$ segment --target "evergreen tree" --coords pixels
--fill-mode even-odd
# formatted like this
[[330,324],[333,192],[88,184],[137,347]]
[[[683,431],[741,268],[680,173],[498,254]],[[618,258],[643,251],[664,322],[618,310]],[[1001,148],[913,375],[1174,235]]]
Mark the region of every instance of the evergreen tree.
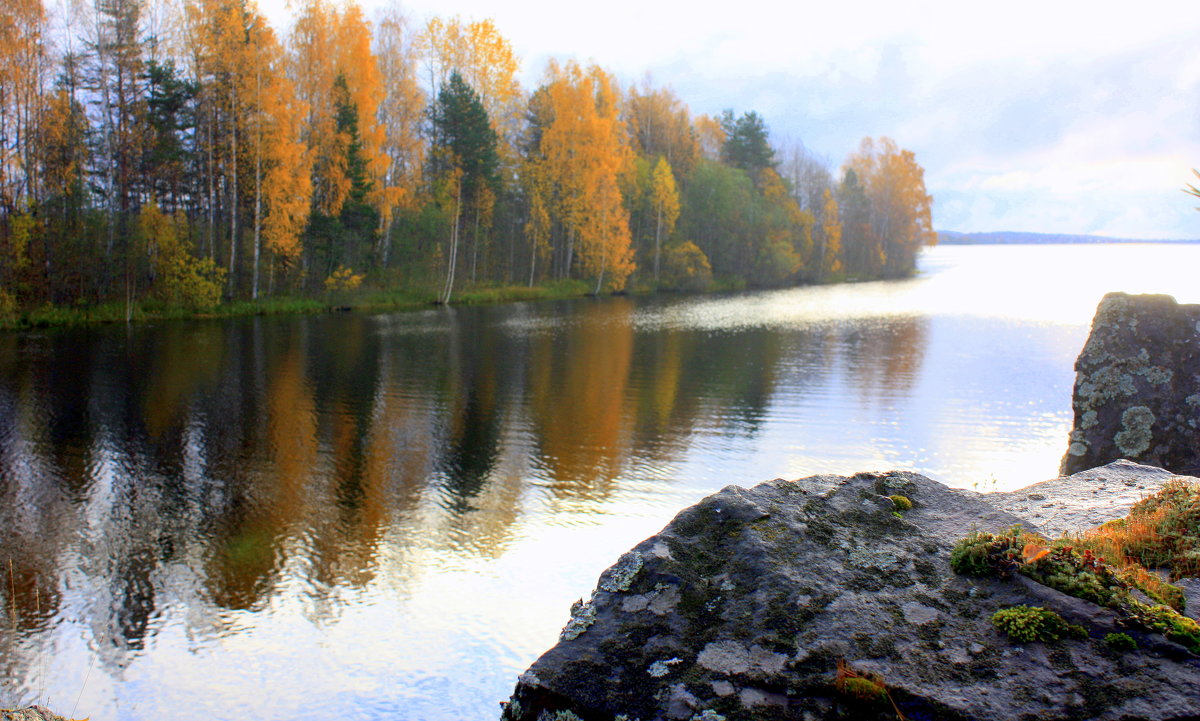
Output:
[[882,266],[880,250],[872,232],[870,220],[870,201],[858,175],[853,168],[847,168],[838,189],[837,201],[842,229],[842,248],[846,272],[855,275],[876,275]]
[[468,202],[476,199],[485,185],[495,190],[498,182],[499,157],[497,150],[497,137],[479,95],[462,78],[458,72],[452,72],[448,81],[441,89],[432,110],[435,175],[445,171],[447,165],[452,164],[462,170],[463,195]]
[[193,103],[197,94],[197,83],[184,79],[171,60],[164,63],[150,62],[146,65],[148,141],[143,154],[142,175],[150,193],[168,214],[182,208],[185,199],[194,195],[199,189],[189,188],[188,171],[190,155],[184,142],[195,125]]
[[352,258],[344,259],[342,264],[354,266],[361,256],[359,251],[367,249],[379,224],[379,213],[369,202],[369,196],[375,186],[370,175],[359,129],[359,116],[357,108],[351,97],[345,76],[339,75],[335,81],[335,121],[337,132],[346,138],[346,166],[350,187],[347,199],[339,215],[342,228],[348,236]]
[[471,252],[471,269],[473,277],[480,250],[481,233],[488,230],[499,184],[498,169],[499,165],[498,140],[480,97],[455,70],[439,91],[436,102],[430,108],[433,131],[433,146],[430,154],[431,176],[436,182],[455,189],[441,194],[443,203],[452,219],[447,254],[447,273],[441,302],[448,302],[453,291],[460,247],[459,240],[465,219],[463,208],[472,213],[473,241]]
[[733,167],[744,170],[753,178],[757,180],[762,171],[776,166],[775,154],[769,143],[767,129],[761,117],[754,111],[745,112],[741,117],[735,119],[731,110],[724,110],[721,119],[721,124],[726,136],[721,152],[723,162]]

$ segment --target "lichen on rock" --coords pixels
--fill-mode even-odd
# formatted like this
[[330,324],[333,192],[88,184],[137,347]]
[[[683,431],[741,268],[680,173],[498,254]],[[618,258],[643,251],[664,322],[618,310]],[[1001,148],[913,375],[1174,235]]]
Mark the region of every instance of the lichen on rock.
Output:
[[560,640],[569,641],[576,639],[582,634],[596,621],[596,610],[592,603],[579,600],[572,606],[570,619],[560,634]]
[[644,564],[642,556],[638,551],[632,551],[622,555],[617,564],[607,571],[600,583],[600,589],[613,592],[628,591],[634,579]]
[[1200,425],[1196,418],[1197,401],[1190,400],[1200,397],[1200,337],[1193,331],[1200,318],[1200,305],[1180,305],[1170,296],[1110,293],[1100,301],[1088,339],[1075,364],[1076,376],[1073,399],[1074,423],[1060,471],[1066,476],[1125,457],[1180,473],[1200,473]]
[[1149,448],[1152,438],[1151,430],[1156,419],[1153,412],[1145,406],[1132,406],[1123,412],[1121,418],[1121,430],[1114,435],[1113,442],[1124,456],[1135,458],[1139,456]]

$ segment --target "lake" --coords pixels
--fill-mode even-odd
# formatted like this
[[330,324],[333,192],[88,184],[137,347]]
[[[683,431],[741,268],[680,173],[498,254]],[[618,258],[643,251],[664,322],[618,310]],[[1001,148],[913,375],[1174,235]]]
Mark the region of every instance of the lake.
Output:
[[707,296],[622,297],[406,312],[155,323],[0,335],[0,708],[38,702],[91,721],[154,719],[495,719],[519,673],[556,640],[573,601],[590,593],[600,572],[684,507],[726,485],[833,472],[911,468],[959,488],[1010,489],[1053,477],[1067,445],[1074,363],[1101,295],[1110,290],[1171,293],[1184,302],[1199,302],[1200,245],[958,246],[927,249],[915,279]]

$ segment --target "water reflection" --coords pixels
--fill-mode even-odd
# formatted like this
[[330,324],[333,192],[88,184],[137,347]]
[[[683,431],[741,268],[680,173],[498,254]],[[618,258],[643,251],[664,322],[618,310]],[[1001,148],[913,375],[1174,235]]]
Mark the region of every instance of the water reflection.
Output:
[[[755,439],[772,421],[780,396],[818,400],[851,390],[859,406],[886,406],[911,393],[922,366],[929,320],[913,316],[874,321],[714,327],[661,320],[703,300],[614,298],[481,309],[448,309],[390,316],[338,316],[181,323],[0,336],[0,525],[0,560],[13,568],[3,603],[12,630],[0,631],[0,704],[35,701],[38,658],[71,633],[83,634],[118,699],[152,692],[121,680],[136,658],[158,652],[149,639],[166,629],[213,653],[218,639],[255,631],[300,598],[299,614],[320,629],[382,583],[405,597],[438,565],[502,558],[515,543],[556,514],[602,513],[623,489],[684,482],[672,469],[704,454],[715,439]],[[291,693],[301,694],[321,664],[301,665]]]
[[[517,505],[524,481],[542,480],[560,497],[603,502],[632,458],[668,461],[682,453],[698,427],[752,435],[762,422],[785,364],[810,376],[789,375],[788,383],[818,385],[841,365],[866,396],[905,393],[922,358],[923,321],[914,319],[864,327],[807,328],[787,335],[761,328],[720,334],[684,329],[638,333],[631,322],[636,302],[619,298],[574,303],[572,322],[551,333],[514,333],[495,318],[504,309],[438,311],[436,332],[402,332],[432,321],[427,315],[375,318],[357,316],[169,325],[4,338],[3,379],[3,521],[17,536],[3,548],[25,576],[52,576],[54,564],[33,563],[35,557],[53,558],[81,538],[100,546],[120,595],[132,599],[122,613],[131,642],[146,625],[139,609],[154,592],[147,572],[175,560],[196,561],[211,600],[227,608],[251,608],[278,584],[286,547],[311,554],[311,574],[324,586],[368,583],[372,559],[386,527],[407,521],[430,493],[448,517]],[[565,311],[557,306],[514,311],[556,315]]]

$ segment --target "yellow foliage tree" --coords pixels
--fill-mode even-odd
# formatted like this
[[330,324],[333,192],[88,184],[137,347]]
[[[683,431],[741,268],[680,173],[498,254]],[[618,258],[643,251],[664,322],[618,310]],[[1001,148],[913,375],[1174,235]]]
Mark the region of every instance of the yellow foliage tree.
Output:
[[425,119],[426,97],[418,82],[417,69],[419,43],[398,6],[394,5],[384,10],[378,22],[375,37],[375,50],[384,87],[384,99],[379,109],[385,137],[383,150],[388,162],[384,177],[384,201],[381,211],[382,230],[376,255],[381,265],[389,265],[391,227],[397,209],[416,207],[426,149],[421,130]]
[[652,88],[648,78],[640,88],[635,87],[630,90],[624,101],[623,115],[636,151],[646,157],[663,156],[680,179],[688,177],[701,153],[700,144],[687,107],[669,88]]
[[4,8],[0,13],[0,216],[13,212],[26,200],[36,201],[39,179],[34,171],[33,155],[35,151],[33,140],[40,110],[44,76],[46,71],[46,55],[43,35],[47,19],[42,0],[5,0]]
[[936,244],[936,235],[932,227],[931,213],[932,199],[925,189],[922,168],[916,161],[912,151],[900,149],[891,138],[883,137],[876,141],[868,137],[861,142],[859,150],[849,156],[843,167],[855,171],[870,200],[872,229],[882,243],[882,264],[884,273],[890,275],[903,274],[914,266],[916,253],[921,246]]
[[700,115],[693,121],[693,128],[697,142],[699,155],[707,160],[716,161],[721,161],[721,150],[725,142],[726,134],[719,119],[706,115]]
[[654,275],[655,281],[659,281],[659,274],[662,238],[671,235],[680,212],[680,202],[671,167],[666,158],[660,156],[653,172],[651,184],[651,200],[656,217]]
[[819,239],[818,258],[820,263],[818,279],[823,279],[841,272],[842,268],[841,255],[841,240],[842,230],[837,202],[831,189],[825,188],[822,197],[821,218],[817,234]]
[[596,278],[596,293],[603,289],[606,279],[614,290],[620,290],[635,267],[627,211],[623,204],[618,181],[632,161],[632,155],[624,141],[624,128],[618,114],[618,91],[613,77],[595,65],[585,69],[573,61],[563,65],[553,62],[548,66],[546,83],[536,97],[535,113],[539,116],[540,136],[533,154],[547,191],[553,190],[549,213],[567,233],[562,266],[564,276],[572,271],[577,246],[578,259],[584,275]]
[[551,242],[552,223],[550,210],[551,196],[545,169],[541,163],[534,159],[524,162],[521,176],[529,202],[529,217],[524,228],[525,234],[530,243],[529,287],[534,285],[538,260],[545,261],[550,255],[552,249]]
[[253,297],[258,295],[260,249],[264,247],[288,268],[302,253],[302,233],[308,221],[313,191],[310,158],[301,137],[305,109],[297,97],[292,81],[282,71],[286,63],[282,47],[271,30],[264,27],[255,36],[255,97],[256,101],[255,132],[255,258]]
[[197,309],[210,307],[219,303],[224,282],[224,270],[217,267],[211,258],[196,258],[188,252],[181,237],[181,229],[186,227],[186,220],[180,212],[174,217],[164,214],[155,202],[143,206],[137,217],[134,230],[135,240],[149,261],[153,296],[168,304]]
[[490,19],[466,23],[457,17],[446,19],[435,17],[429,20],[419,39],[424,54],[430,81],[430,97],[436,97],[438,91],[448,80],[451,73],[457,71],[462,78],[478,95],[498,136],[503,140],[511,140],[520,121],[521,90],[516,75],[520,68],[520,61],[508,40],[503,37]]
[[351,140],[344,131],[339,131],[336,118],[338,101],[337,86],[339,77],[344,79],[350,102],[356,111],[361,149],[372,184],[371,203],[382,215],[390,203],[385,179],[390,162],[383,148],[387,132],[379,119],[379,110],[385,96],[382,73],[371,47],[371,33],[360,6],[353,2],[340,7],[327,0],[307,0],[301,5],[290,39],[290,75],[308,112],[305,140],[313,161],[313,205],[315,210],[330,216],[338,215],[350,195],[352,183],[347,153]]

